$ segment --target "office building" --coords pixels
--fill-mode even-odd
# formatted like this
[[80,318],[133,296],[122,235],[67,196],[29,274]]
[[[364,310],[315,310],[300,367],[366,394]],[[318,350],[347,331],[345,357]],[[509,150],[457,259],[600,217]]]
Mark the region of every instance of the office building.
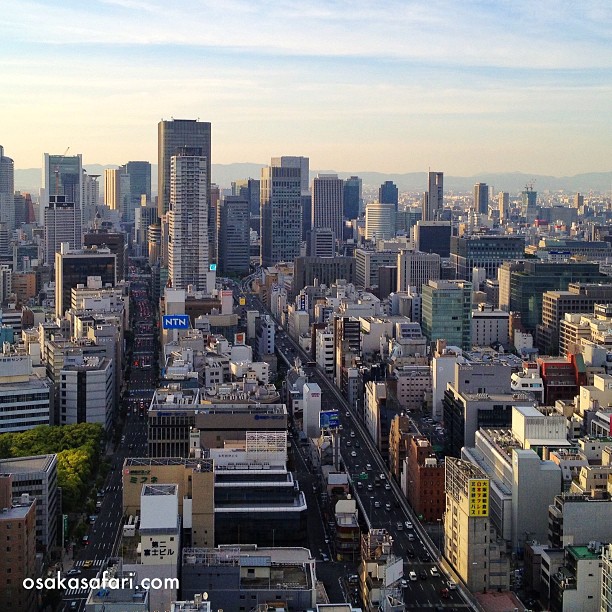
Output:
[[311,229],[309,255],[313,257],[322,258],[333,258],[336,253],[336,236],[334,232],[331,228],[321,227]]
[[98,248],[94,246],[90,249],[71,250],[67,243],[61,243],[59,252],[55,253],[55,299],[56,315],[61,318],[69,307],[70,309],[71,297],[71,290],[80,284],[86,285],[88,277],[96,276],[101,278],[102,286],[110,285],[115,286],[117,281],[116,274],[116,262],[117,256],[107,248]]
[[317,176],[313,181],[312,195],[311,220],[311,229],[323,228],[327,228],[332,230],[337,240],[342,242],[343,232],[343,181],[335,174],[323,174]]
[[498,278],[499,282],[500,305],[501,309],[520,313],[521,323],[526,331],[534,332],[541,321],[543,294],[548,291],[567,290],[570,283],[602,283],[606,277],[600,272],[598,263],[582,262],[548,262],[536,260],[527,260],[522,262],[505,262],[499,266]]
[[168,267],[169,279],[175,289],[186,289],[191,285],[195,290],[204,291],[213,289],[207,287],[207,274],[209,270],[209,242],[206,238],[208,234],[208,199],[207,195],[210,185],[207,172],[210,165],[208,158],[202,154],[202,149],[193,147],[179,150],[170,159],[170,195],[168,215],[169,234],[168,257]]
[[355,283],[357,287],[368,289],[377,285],[378,281],[378,271],[380,267],[387,267],[397,265],[398,252],[394,251],[377,251],[362,249],[355,249]]
[[124,280],[127,276],[127,257],[125,235],[123,232],[113,232],[103,228],[101,229],[93,229],[84,234],[83,239],[83,246],[88,249],[97,248],[106,248],[116,256],[116,271],[117,281]]
[[521,192],[521,207],[522,215],[529,220],[537,216],[537,192],[532,189],[534,188],[530,185],[527,185],[525,190]]
[[119,213],[121,221],[128,222],[134,220],[134,209],[132,205],[132,198],[130,176],[126,171],[124,166],[114,169],[104,169],[104,202],[110,209]]
[[8,232],[12,232],[15,227],[15,220],[16,216],[15,205],[14,172],[14,163],[12,159],[4,155],[4,148],[0,145],[0,223],[6,227]]
[[485,183],[476,183],[474,186],[474,211],[484,216],[488,215],[489,199],[489,186]]
[[365,239],[374,243],[378,240],[390,239],[395,237],[396,211],[394,204],[375,202],[371,202],[366,205],[365,218]]
[[129,161],[122,167],[130,178],[130,219],[134,219],[133,211],[137,209],[141,204],[142,196],[145,196],[145,202],[151,202],[151,164],[147,161]]
[[300,194],[302,217],[302,240],[307,240],[311,227],[312,214],[311,211],[312,199],[309,187],[310,183],[309,162],[309,158],[302,156],[282,156],[271,158],[271,166],[298,169],[300,173]]
[[464,460],[447,457],[445,463],[446,510],[444,516],[444,555],[471,592],[484,591],[489,588],[493,589],[506,590],[509,586],[509,559],[502,555],[489,519],[489,495],[490,483],[486,473],[476,466]]
[[[537,342],[542,354],[555,355],[559,349],[559,336],[560,326],[565,314],[591,314],[596,304],[612,303],[612,284],[598,284],[570,283],[567,291],[546,291],[542,297],[542,321],[537,327]],[[567,345],[562,354],[566,354]]]
[[445,495],[445,468],[444,461],[439,460],[429,440],[424,436],[411,435],[407,441],[408,448],[404,464],[404,473],[402,479],[402,486],[410,505],[417,516],[422,516],[426,522],[434,523],[443,518],[446,504]]
[[427,253],[416,251],[403,250],[398,254],[397,263],[397,290],[401,292],[409,291],[410,287],[415,287],[418,294],[421,293],[422,286],[431,280],[436,281],[440,279],[440,256],[436,253]]
[[497,269],[505,261],[510,261],[524,257],[525,239],[521,236],[477,234],[464,237],[452,236],[450,242],[450,253],[451,263],[455,270],[456,279],[472,280],[473,268],[483,268],[488,279],[497,278]]
[[237,196],[248,199],[249,207],[250,216],[254,217],[258,217],[260,213],[260,181],[257,179],[248,178],[232,182],[232,196]]
[[506,347],[509,343],[509,313],[495,308],[490,304],[483,303],[478,305],[478,308],[472,311],[471,324],[471,341],[473,346],[489,346],[500,343]]
[[285,158],[272,158],[272,165],[262,169],[261,182],[261,210],[260,229],[261,251],[261,265],[267,267],[283,261],[291,262],[300,255],[300,251],[302,236],[302,190],[303,179],[300,167],[291,167],[274,165],[275,159],[285,160]]
[[429,342],[434,342],[439,339],[445,339],[449,345],[457,346],[467,351],[471,346],[471,303],[472,283],[465,281],[430,281],[422,287],[422,324],[423,334],[428,338]]
[[88,357],[78,356],[66,361],[60,373],[59,416],[61,425],[81,423],[100,423],[107,432],[112,426],[115,397],[115,382],[114,361],[96,356]]
[[30,495],[36,499],[36,537],[39,550],[46,552],[50,551],[57,543],[60,511],[60,492],[58,486],[57,465],[57,455],[53,454],[5,459],[0,459],[0,475],[12,475],[13,496],[18,497],[24,494]]
[[173,119],[160,121],[158,125],[158,215],[160,219],[170,209],[171,187],[171,159],[181,150],[188,148],[196,148],[200,150],[199,155],[205,158],[206,191],[205,192],[206,202],[210,202],[211,170],[211,123],[197,120],[183,120]]
[[348,283],[355,283],[355,269],[356,263],[354,257],[344,257],[340,256],[332,257],[318,257],[310,256],[296,258],[294,264],[293,287],[293,293],[298,294],[301,290],[307,286],[314,285],[315,279],[321,284],[330,286],[338,280],[344,280]]
[[421,252],[430,253],[436,253],[442,258],[450,258],[450,249],[452,229],[450,222],[442,221],[421,221],[416,221],[415,230],[415,248]]
[[9,354],[5,347],[4,354],[0,355],[0,433],[17,432],[25,431],[41,425],[49,425],[53,400],[52,386],[48,380],[35,375],[32,368],[32,360],[31,356]]
[[[82,156],[52,155],[45,152],[44,156],[42,188],[40,206],[40,223],[44,223],[44,210],[49,204],[49,196],[65,196],[65,201],[74,203],[79,215],[82,214],[83,177]],[[79,225],[83,224],[79,216]]]
[[379,188],[379,196],[378,200],[382,203],[389,203],[394,205],[397,212],[398,206],[398,189],[396,185],[391,181],[385,181]]
[[67,201],[64,195],[50,195],[48,205],[44,210],[45,254],[45,263],[52,267],[55,262],[55,255],[60,249],[61,243],[67,243],[70,249],[81,249],[82,242],[81,214],[74,202]]
[[423,207],[423,214],[422,219],[425,221],[435,221],[440,220],[440,214],[443,209],[443,172],[430,172],[428,174],[428,191],[424,194]]
[[34,612],[38,609],[36,589],[24,589],[24,580],[33,581],[38,576],[36,564],[36,501],[27,494],[16,499],[13,498],[12,480],[10,475],[0,477],[0,530],[3,551],[0,557],[0,605],[6,610],[18,610],[22,612]]
[[279,610],[279,602],[291,602],[292,609],[299,610],[315,609],[317,600],[317,579],[315,569],[316,560],[310,550],[303,548],[257,547],[246,544],[236,544],[230,547],[208,548],[187,548],[183,549],[182,564],[181,589],[183,597],[194,598],[202,591],[202,584],[206,585],[208,596],[216,610],[220,605],[227,610],[248,612],[253,609]]
[[499,192],[498,197],[498,203],[499,215],[500,221],[507,221],[510,213],[509,198],[509,192]]
[[249,273],[250,257],[250,203],[247,197],[241,196],[225,196],[219,203],[217,212],[218,258],[218,270],[221,275],[245,275]]
[[350,220],[358,218],[362,213],[363,206],[362,195],[362,179],[356,176],[352,176],[344,180],[343,195],[343,200],[344,218]]

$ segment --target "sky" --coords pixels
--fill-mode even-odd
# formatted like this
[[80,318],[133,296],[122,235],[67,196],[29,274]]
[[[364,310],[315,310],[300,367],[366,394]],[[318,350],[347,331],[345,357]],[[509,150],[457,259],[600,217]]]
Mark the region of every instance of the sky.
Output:
[[457,176],[491,172],[522,172],[560,176],[612,170],[612,3],[608,0],[259,0],[53,0],[0,0],[0,143],[18,168],[40,167],[43,153],[83,153],[83,163],[119,164],[142,159],[157,163],[157,124],[160,119],[195,118],[212,122],[212,163],[269,162],[270,156],[303,155],[310,157],[310,168],[343,171],[418,172],[430,169]]

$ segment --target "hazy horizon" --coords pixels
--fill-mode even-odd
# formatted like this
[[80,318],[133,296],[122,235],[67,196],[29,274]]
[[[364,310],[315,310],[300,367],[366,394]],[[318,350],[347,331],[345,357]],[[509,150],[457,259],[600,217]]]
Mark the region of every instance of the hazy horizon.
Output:
[[590,0],[574,4],[551,1],[505,3],[395,0],[383,3],[347,1],[305,3],[234,0],[222,4],[206,0],[190,3],[188,8],[155,0],[100,0],[89,3],[7,0],[3,13],[0,89],[0,143],[19,169],[40,167],[43,153],[82,153],[85,165],[111,159],[117,164],[139,159],[157,162],[157,122],[163,118],[198,118],[212,123],[212,163],[229,164],[238,159],[268,160],[275,155],[308,155],[312,168],[364,168],[383,173],[425,172],[429,168],[460,176],[507,172],[562,176],[609,171],[612,94],[612,5]]

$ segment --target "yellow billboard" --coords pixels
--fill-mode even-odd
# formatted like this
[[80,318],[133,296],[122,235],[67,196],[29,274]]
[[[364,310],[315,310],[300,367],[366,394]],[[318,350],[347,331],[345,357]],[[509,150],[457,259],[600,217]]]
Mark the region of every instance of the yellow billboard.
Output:
[[470,479],[468,484],[469,500],[469,517],[487,517],[489,514],[489,479]]
[[246,299],[244,297],[240,297],[239,300],[239,305],[244,306],[246,303]]

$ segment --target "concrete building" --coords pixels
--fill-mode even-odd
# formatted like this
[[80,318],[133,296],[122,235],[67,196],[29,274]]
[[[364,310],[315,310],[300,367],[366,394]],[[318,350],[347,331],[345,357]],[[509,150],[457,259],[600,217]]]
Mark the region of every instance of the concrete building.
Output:
[[15,219],[16,215],[15,204],[14,171],[14,164],[13,159],[4,155],[4,148],[0,145],[0,222],[7,232],[12,232],[15,227]]
[[36,501],[26,494],[14,499],[10,475],[0,477],[0,538],[3,544],[3,552],[0,558],[0,606],[7,610],[18,610],[22,612],[35,612],[37,608],[36,589],[24,589],[24,580],[32,580],[37,577],[36,556]]
[[487,589],[491,583],[491,575],[494,571],[489,554],[490,548],[489,489],[489,480],[485,472],[471,463],[458,459],[447,457],[445,464],[446,507],[444,517],[444,555],[471,592]]
[[465,281],[430,281],[423,286],[422,301],[422,324],[423,332],[430,342],[434,342],[439,339],[445,339],[449,345],[456,345],[467,351],[471,346],[471,303],[472,283]]
[[111,253],[110,249],[93,247],[91,249],[71,250],[66,243],[61,243],[60,251],[55,254],[55,308],[56,316],[61,318],[70,306],[71,300],[71,290],[79,284],[86,285],[88,277],[100,277],[103,286],[115,286],[117,281],[116,270],[116,255]]
[[366,223],[365,228],[365,239],[369,241],[375,242],[382,239],[389,239],[395,237],[396,209],[395,205],[391,204],[376,202],[371,202],[366,205],[365,214]]
[[202,236],[208,236],[209,196],[208,198],[209,180],[207,169],[210,165],[210,161],[201,148],[182,148],[172,155],[170,162],[170,194],[168,216],[169,235],[168,256],[168,273],[173,287],[179,289],[187,289],[190,285],[201,291],[209,291],[213,288],[207,287],[207,274],[209,270],[209,242]]
[[446,507],[445,474],[445,466],[444,461],[439,460],[428,439],[422,436],[411,436],[408,442],[408,449],[404,464],[404,476],[402,482],[402,487],[410,505],[417,516],[422,516],[424,521],[434,523],[443,518]]
[[44,210],[45,254],[45,263],[50,266],[55,265],[55,255],[60,249],[61,243],[68,243],[70,249],[80,249],[82,245],[81,211],[74,202],[66,200],[66,196],[60,195],[49,196],[49,204]]
[[64,196],[66,202],[73,202],[80,215],[82,209],[83,179],[82,154],[72,156],[64,155],[56,155],[45,153],[43,161],[43,171],[41,197],[39,207],[39,224],[44,225],[44,210],[49,206],[50,196]]
[[173,119],[158,122],[158,217],[161,218],[170,209],[171,181],[171,158],[176,155],[178,149],[186,147],[195,147],[201,150],[200,155],[207,159],[205,171],[207,184],[206,201],[208,202],[210,197],[211,167],[211,123],[197,120],[184,120]]
[[565,550],[565,563],[558,571],[551,576],[550,591],[550,612],[572,612],[577,609],[586,612],[598,612],[602,610],[601,603],[602,581],[602,565],[600,547],[596,546],[568,546]]
[[313,180],[312,193],[311,225],[312,229],[323,228],[331,229],[337,240],[342,241],[343,233],[343,181],[335,174],[320,174]]
[[349,283],[355,283],[355,270],[356,262],[355,258],[342,256],[332,257],[301,256],[296,258],[294,264],[293,287],[293,294],[296,295],[303,289],[308,286],[314,285],[316,280],[319,285],[330,286],[338,280],[342,279]]
[[422,286],[431,280],[435,281],[440,279],[440,256],[436,253],[425,253],[418,251],[413,251],[403,250],[398,254],[397,261],[397,290],[401,292],[409,291],[411,287],[415,287],[417,292],[421,294]]
[[414,240],[416,250],[427,253],[436,253],[442,258],[446,259],[450,257],[450,246],[452,231],[451,223],[447,221],[424,221],[418,221],[414,227]]
[[487,278],[497,278],[497,268],[505,261],[512,261],[519,258],[524,257],[525,241],[523,236],[483,234],[476,234],[464,237],[452,236],[451,241],[450,254],[451,262],[455,270],[456,279],[464,279],[472,281],[472,272],[474,268],[484,268]]
[[432,377],[429,365],[412,365],[406,364],[393,368],[391,375],[391,379],[390,384],[393,383],[396,398],[401,408],[405,409],[409,411],[416,410],[423,410],[430,404],[432,383]]
[[325,258],[333,258],[336,253],[336,236],[331,228],[318,227],[312,229],[310,233],[309,250],[309,255],[311,256]]
[[46,552],[56,545],[58,537],[58,526],[59,516],[61,511],[57,475],[57,456],[53,454],[7,459],[0,459],[0,475],[10,475],[12,479],[12,486],[13,496],[17,497],[26,494],[36,499],[36,537],[38,549]]
[[443,172],[429,172],[428,173],[428,191],[424,194],[423,205],[423,213],[422,217],[424,221],[435,221],[440,220],[440,216],[443,209]]
[[395,413],[391,408],[391,403],[387,401],[387,388],[385,382],[368,381],[365,386],[364,411],[364,425],[375,445],[385,459],[388,455],[389,443],[389,436],[392,419]]
[[[302,183],[303,179],[300,167],[288,167],[283,162],[283,158],[272,159],[272,166],[262,168],[261,179],[261,215],[260,228],[261,250],[261,266],[272,266],[281,261],[292,261],[299,256],[302,237]],[[280,165],[274,162],[280,160]]]
[[397,265],[397,251],[375,251],[363,249],[355,249],[355,283],[357,287],[368,289],[378,284],[378,271],[380,267],[387,267]]
[[498,309],[494,309],[492,305],[488,304],[479,304],[477,309],[472,310],[471,325],[471,342],[473,346],[488,346],[499,343],[507,347],[509,343],[509,313]]
[[317,330],[315,338],[315,360],[320,367],[329,375],[333,375],[334,371],[334,337],[332,331],[321,330]]
[[0,433],[19,432],[31,429],[40,425],[49,425],[53,407],[53,390],[50,381],[46,378],[42,378],[34,374],[32,364],[32,358],[28,356],[10,354],[6,350],[0,356]]
[[315,607],[317,599],[315,560],[309,549],[301,548],[259,547],[252,545],[237,545],[214,548],[187,548],[183,549],[181,589],[183,597],[192,598],[202,590],[205,584],[209,599],[215,610],[221,605],[223,609],[247,612],[260,605],[270,604],[277,608],[279,602],[292,602],[292,607],[297,610],[307,610]]
[[219,201],[217,213],[218,259],[218,267],[219,273],[226,276],[230,274],[245,275],[249,273],[250,257],[250,204],[247,198],[239,196],[226,196]]
[[257,338],[258,340],[257,349],[258,356],[274,354],[275,350],[275,332],[276,326],[274,320],[268,315],[262,315],[259,319],[259,324],[257,330]]
[[601,591],[601,603],[600,612],[607,612],[612,609],[612,544],[607,544],[603,549],[601,558],[602,562],[602,577],[601,582],[602,586]]
[[309,438],[319,437],[321,433],[320,421],[321,405],[321,389],[317,383],[313,382],[309,382],[304,385],[303,396],[303,424],[302,429]]
[[114,360],[97,357],[83,357],[82,355],[65,362],[60,374],[59,415],[61,425],[81,423],[100,423],[107,432],[112,428],[115,404],[115,375]]

